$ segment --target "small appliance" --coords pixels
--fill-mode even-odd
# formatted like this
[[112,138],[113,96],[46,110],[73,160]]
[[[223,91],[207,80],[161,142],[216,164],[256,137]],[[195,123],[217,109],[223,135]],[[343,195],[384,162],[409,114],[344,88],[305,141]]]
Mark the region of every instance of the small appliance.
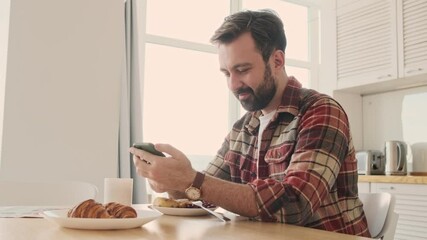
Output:
[[386,141],[385,144],[384,150],[386,162],[386,175],[406,175],[407,171],[407,157],[406,159],[407,151],[407,146],[405,142],[397,141]]
[[381,151],[375,150],[362,150],[364,151],[360,151],[356,152],[356,156],[358,169],[358,174],[363,175],[384,175],[385,173],[385,160],[384,156]]

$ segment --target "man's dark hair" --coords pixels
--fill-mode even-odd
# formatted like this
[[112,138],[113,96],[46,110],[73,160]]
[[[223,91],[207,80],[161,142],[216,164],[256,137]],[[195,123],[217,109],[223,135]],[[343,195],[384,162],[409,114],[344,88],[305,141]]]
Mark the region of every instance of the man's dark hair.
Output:
[[277,14],[270,10],[253,11],[247,10],[245,11],[238,12],[226,17],[222,25],[216,30],[214,35],[210,38],[212,43],[222,44],[226,44],[231,42],[246,32],[250,32],[255,42],[257,48],[260,52],[263,58],[264,62],[267,62],[273,51],[277,49],[285,51],[286,45],[286,38],[282,21],[277,15]]

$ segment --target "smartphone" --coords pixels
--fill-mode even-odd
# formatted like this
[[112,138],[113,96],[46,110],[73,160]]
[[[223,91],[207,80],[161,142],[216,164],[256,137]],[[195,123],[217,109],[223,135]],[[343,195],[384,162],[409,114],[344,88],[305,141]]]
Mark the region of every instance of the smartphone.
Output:
[[148,152],[155,155],[165,157],[165,155],[161,152],[156,150],[153,144],[151,143],[134,143],[133,146],[134,147]]

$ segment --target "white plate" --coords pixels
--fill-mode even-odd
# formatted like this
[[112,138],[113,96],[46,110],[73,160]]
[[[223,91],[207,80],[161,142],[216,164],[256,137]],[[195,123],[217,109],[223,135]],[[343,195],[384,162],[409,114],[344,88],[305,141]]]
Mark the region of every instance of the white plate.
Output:
[[[206,211],[200,208],[180,208],[164,207],[152,206],[153,208],[166,215],[185,216],[198,216],[207,215],[210,214]],[[210,210],[214,211],[217,208],[210,208]]]
[[61,226],[67,228],[81,229],[104,230],[121,229],[125,229],[136,228],[157,218],[163,214],[155,211],[145,210],[137,210],[137,218],[106,219],[86,218],[71,218],[67,217],[68,210],[53,210],[51,211],[45,211],[42,213],[45,218],[51,221],[56,223]]

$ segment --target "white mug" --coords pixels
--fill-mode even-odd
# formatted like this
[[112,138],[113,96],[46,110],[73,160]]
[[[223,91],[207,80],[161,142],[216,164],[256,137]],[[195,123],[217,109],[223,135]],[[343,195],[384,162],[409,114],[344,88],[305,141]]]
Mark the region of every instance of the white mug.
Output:
[[104,203],[115,202],[116,202],[129,206],[132,204],[133,181],[133,179],[131,178],[105,178],[104,181]]

